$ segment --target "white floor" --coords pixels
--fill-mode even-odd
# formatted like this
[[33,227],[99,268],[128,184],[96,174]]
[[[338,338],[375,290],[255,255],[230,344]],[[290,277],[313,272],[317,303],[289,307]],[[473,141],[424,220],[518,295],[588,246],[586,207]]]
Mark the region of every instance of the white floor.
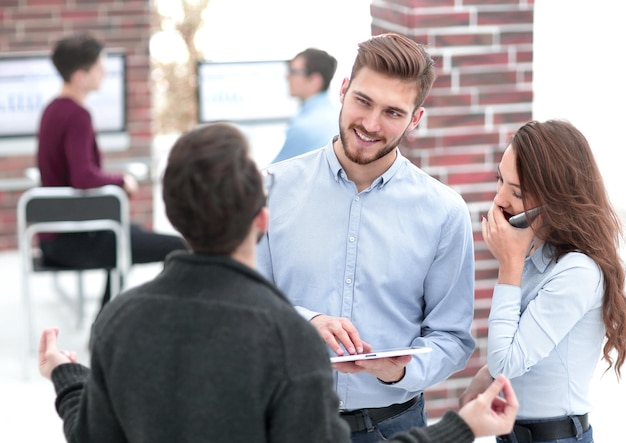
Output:
[[[51,383],[41,377],[38,372],[35,353],[30,356],[26,372],[23,363],[26,330],[24,324],[20,295],[19,255],[14,251],[0,253],[0,282],[2,286],[0,300],[0,442],[55,443],[65,441],[62,430],[62,423],[54,408],[55,395]],[[98,298],[104,288],[104,275],[93,270],[87,276],[86,288],[89,299],[86,307],[85,326],[78,330],[76,326],[76,315],[52,289],[53,279],[47,274],[37,275],[31,280],[35,297],[35,334],[37,342],[42,328],[56,326],[61,330],[59,337],[62,348],[77,351],[80,362],[89,363],[87,347],[90,326],[98,307]],[[150,278],[159,272],[162,264],[152,264],[132,267],[128,285],[135,285]],[[66,275],[60,281],[63,288],[72,289],[76,283],[73,275]]]
[[[64,442],[61,422],[54,408],[54,392],[51,384],[38,375],[35,354],[30,357],[26,373],[22,370],[25,330],[20,301],[19,255],[14,251],[0,253],[0,281],[2,285],[2,295],[0,299],[0,388],[0,442],[35,442],[58,443]],[[91,299],[88,304],[84,328],[77,330],[75,313],[52,291],[52,278],[45,275],[36,276],[32,282],[36,296],[36,337],[44,327],[58,326],[60,330],[60,344],[65,349],[77,351],[81,362],[88,362],[87,344],[89,335],[88,330],[98,305],[97,299],[103,288],[103,276],[95,271],[88,275],[87,288]],[[611,443],[622,441],[621,424],[626,396],[626,382],[618,383],[612,374],[601,375],[600,365],[593,383],[593,398],[595,409],[591,416],[596,442]],[[161,264],[134,266],[129,279],[129,285],[133,286],[151,278],[159,272]],[[68,275],[60,282],[69,289],[74,285],[73,277]],[[484,438],[477,440],[482,443],[493,442],[494,438]]]

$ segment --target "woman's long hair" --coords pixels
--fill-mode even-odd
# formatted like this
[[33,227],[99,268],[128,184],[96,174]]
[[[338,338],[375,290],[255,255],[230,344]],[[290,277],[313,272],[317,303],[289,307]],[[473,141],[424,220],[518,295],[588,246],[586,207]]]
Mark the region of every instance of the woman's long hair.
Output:
[[[621,375],[621,368],[626,358],[626,297],[624,291],[625,276],[624,265],[619,254],[622,237],[621,222],[610,202],[599,170],[588,142],[581,132],[567,121],[550,120],[543,123],[532,121],[521,127],[513,137],[511,145],[516,154],[516,163],[523,199],[532,196],[535,204],[543,207],[542,214],[545,218],[545,224],[536,232],[540,237],[554,246],[557,260],[570,251],[581,251],[594,260],[603,272],[604,280],[604,294],[602,306],[603,319],[606,330],[606,340],[603,350],[603,357],[608,363],[608,370],[613,367],[619,379]],[[611,350],[616,350],[616,361],[611,356]]]

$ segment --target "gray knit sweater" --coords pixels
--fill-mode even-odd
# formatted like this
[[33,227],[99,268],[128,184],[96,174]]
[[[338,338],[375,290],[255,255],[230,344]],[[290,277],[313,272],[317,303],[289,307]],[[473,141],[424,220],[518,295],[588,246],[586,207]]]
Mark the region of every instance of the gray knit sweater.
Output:
[[104,309],[94,325],[91,370],[79,364],[63,364],[53,371],[52,378],[57,394],[57,409],[64,422],[64,431],[69,442],[94,443],[100,442],[171,443],[227,442],[336,443],[349,441],[349,430],[337,413],[338,401],[333,389],[333,380],[327,350],[314,329],[299,316],[284,296],[256,272],[227,257],[190,254],[181,252],[169,255],[162,272],[154,280],[118,296]]
[[388,442],[393,443],[471,443],[475,441],[474,434],[466,423],[456,412],[449,411],[444,414],[441,420],[434,424],[424,428],[413,427],[409,432],[394,435]]

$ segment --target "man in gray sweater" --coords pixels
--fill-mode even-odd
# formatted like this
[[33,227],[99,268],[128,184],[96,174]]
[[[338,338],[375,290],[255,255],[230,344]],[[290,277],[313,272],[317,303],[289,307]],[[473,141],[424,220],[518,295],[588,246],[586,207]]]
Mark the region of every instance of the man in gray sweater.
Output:
[[[269,224],[265,201],[272,176],[264,180],[250,156],[246,138],[232,125],[217,123],[193,130],[179,138],[171,151],[163,181],[163,195],[168,219],[190,244],[192,252],[174,252],[167,257],[163,270],[155,279],[121,294],[106,306],[94,324],[90,369],[76,362],[75,354],[57,350],[57,328],[45,329],[39,347],[40,373],[53,382],[57,394],[56,408],[63,421],[67,442],[96,443],[172,443],[221,442],[340,443],[350,441],[348,425],[339,417],[328,351],[314,328],[298,314],[283,294],[254,270],[256,243]],[[500,379],[482,396],[465,406],[459,415],[450,411],[438,425],[398,435],[398,442],[471,442],[475,436],[511,430],[517,405],[508,381]],[[501,389],[506,399],[496,400]]]
[[182,136],[171,150],[163,180],[163,197],[169,222],[186,238],[193,252],[176,252],[167,256],[163,270],[154,280],[129,290],[112,300],[94,324],[90,369],[76,363],[58,364],[72,359],[45,349],[56,341],[56,330],[44,331],[40,370],[53,381],[57,394],[56,408],[63,420],[66,439],[71,442],[132,442],[136,443],[259,442],[347,442],[349,431],[337,413],[339,403],[333,392],[329,355],[315,330],[299,316],[284,295],[254,270],[256,240],[266,231],[268,220],[264,180],[250,154],[245,136],[232,125],[221,123],[200,127]]

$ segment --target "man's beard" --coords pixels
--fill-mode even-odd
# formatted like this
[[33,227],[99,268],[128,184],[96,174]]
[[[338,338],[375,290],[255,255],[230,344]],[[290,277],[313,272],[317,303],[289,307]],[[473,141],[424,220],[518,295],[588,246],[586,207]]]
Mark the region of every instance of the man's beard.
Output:
[[[404,133],[390,143],[385,144],[370,157],[366,157],[363,152],[357,151],[353,152],[349,150],[347,131],[354,131],[355,128],[360,132],[364,134],[369,134],[361,128],[358,128],[351,126],[347,130],[340,125],[340,136],[345,156],[354,163],[361,165],[366,165],[374,162],[384,157],[395,150],[404,134]],[[382,141],[384,142],[387,140],[383,138]],[[358,137],[356,133],[354,137]]]

